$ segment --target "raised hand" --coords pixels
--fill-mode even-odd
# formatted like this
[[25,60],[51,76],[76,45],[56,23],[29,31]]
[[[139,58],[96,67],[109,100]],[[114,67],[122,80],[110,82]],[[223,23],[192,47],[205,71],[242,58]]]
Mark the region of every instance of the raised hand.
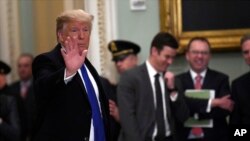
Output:
[[65,63],[66,69],[66,77],[67,77],[77,72],[77,70],[81,67],[85,60],[85,58],[87,54],[87,50],[80,50],[78,46],[77,40],[79,39],[68,36],[64,42],[64,47],[61,48],[61,52]]

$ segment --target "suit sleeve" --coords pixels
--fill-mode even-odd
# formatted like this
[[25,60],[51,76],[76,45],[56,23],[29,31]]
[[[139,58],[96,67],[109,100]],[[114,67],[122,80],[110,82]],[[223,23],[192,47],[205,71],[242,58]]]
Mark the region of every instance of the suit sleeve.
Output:
[[[216,89],[216,98],[220,98],[226,95],[231,94],[230,89],[229,82],[229,78],[227,77],[223,77],[221,81],[218,85],[219,85],[218,89]],[[215,108],[211,108],[211,114],[212,118],[224,118],[229,115],[229,111],[223,109],[218,107],[213,107]]]
[[0,100],[1,106],[0,105],[1,111],[0,111],[2,115],[2,113],[6,113],[2,116],[1,114],[0,117],[2,118],[2,123],[0,125],[0,134],[5,138],[11,141],[18,141],[19,139],[20,130],[19,123],[17,108],[16,102],[14,98],[15,97],[7,97],[5,98]]
[[172,102],[172,104],[171,104],[173,108],[173,112],[175,117],[176,117],[177,121],[182,123],[184,122],[188,119],[189,115],[189,109],[184,98],[184,95],[182,86],[180,80],[176,77],[175,79],[176,87],[178,91],[178,96],[176,101]]
[[133,84],[136,82],[132,79],[135,77],[130,76],[126,73],[124,73],[121,77],[120,81],[118,85],[117,91],[118,101],[120,116],[120,120],[123,132],[125,134],[126,140],[131,141],[138,141],[142,140],[141,137],[141,133],[140,135],[138,123],[136,117],[136,106],[135,90],[136,84]]
[[55,62],[48,57],[44,55],[39,55],[34,61],[32,67],[33,74],[35,82],[35,85],[39,85],[40,87],[38,88],[42,89],[43,87],[46,88],[53,88],[56,86],[60,84],[64,84],[64,73],[65,67],[61,67],[59,70],[57,66],[56,67],[56,62]]
[[[218,107],[211,107],[211,112],[207,113],[208,100],[202,100],[198,99],[190,98],[185,97],[185,98],[190,109],[191,116],[194,113],[198,113],[200,118],[204,118],[202,117],[209,118],[217,118],[221,119],[227,117],[225,116],[229,115],[229,111],[222,109]],[[220,98],[228,94],[230,94],[230,90],[228,77],[224,76],[217,76],[217,79],[215,76],[214,83],[212,84],[208,84],[211,85],[207,88],[205,89],[214,89],[215,91],[215,98]]]
[[34,81],[35,98],[37,103],[37,108],[39,109],[43,109],[49,104],[46,104],[58,94],[58,90],[65,90],[66,85],[64,81],[64,69],[66,69],[62,66],[61,68],[58,67],[56,62],[47,56],[43,55],[39,55],[41,56],[36,57],[32,65],[32,69]]
[[237,86],[238,86],[236,81],[233,81],[232,84],[232,99],[234,100],[235,104],[234,103],[234,108],[230,116],[230,121],[229,119],[230,124],[240,124],[241,122],[241,118],[240,118],[241,116],[239,108],[239,104],[238,106],[239,102],[238,97],[237,97],[239,94],[237,90]]

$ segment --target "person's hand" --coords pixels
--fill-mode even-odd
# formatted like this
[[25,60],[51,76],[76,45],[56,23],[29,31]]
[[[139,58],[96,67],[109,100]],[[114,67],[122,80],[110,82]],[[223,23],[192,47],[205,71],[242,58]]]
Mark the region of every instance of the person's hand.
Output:
[[232,111],[234,106],[234,102],[230,99],[230,95],[225,95],[227,96],[224,96],[220,98],[216,98],[212,100],[212,106],[215,107],[219,107],[223,109],[227,110],[231,112]]
[[119,111],[118,107],[114,101],[113,100],[109,100],[109,106],[110,114],[118,123],[120,120]]
[[175,85],[175,80],[174,73],[167,71],[164,76],[167,86],[168,89],[174,89]]
[[68,36],[66,40],[64,42],[64,47],[61,48],[61,52],[65,63],[66,69],[66,77],[67,77],[77,72],[77,70],[81,67],[85,60],[85,58],[87,54],[87,50],[85,50],[81,51],[78,46],[77,41],[77,39],[72,37]]

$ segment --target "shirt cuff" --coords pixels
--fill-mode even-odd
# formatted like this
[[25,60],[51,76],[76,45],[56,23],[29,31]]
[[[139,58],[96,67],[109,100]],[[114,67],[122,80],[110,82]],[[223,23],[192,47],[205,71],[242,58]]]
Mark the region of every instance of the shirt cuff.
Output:
[[207,107],[206,111],[208,114],[211,110],[211,107],[212,99],[210,99],[209,98]]
[[175,102],[176,101],[178,97],[178,93],[176,91],[175,94],[170,94],[170,98],[172,102]]
[[66,70],[65,68],[64,75],[64,81],[66,85],[69,81],[73,80],[71,79],[77,74],[75,73],[70,76],[66,77]]

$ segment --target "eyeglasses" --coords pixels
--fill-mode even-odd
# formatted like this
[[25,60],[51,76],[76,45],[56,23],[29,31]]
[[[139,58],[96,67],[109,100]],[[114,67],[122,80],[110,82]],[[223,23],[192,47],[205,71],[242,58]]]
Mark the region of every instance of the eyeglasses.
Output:
[[193,50],[189,51],[191,54],[196,55],[200,54],[203,55],[207,55],[211,52],[207,51],[202,51]]

